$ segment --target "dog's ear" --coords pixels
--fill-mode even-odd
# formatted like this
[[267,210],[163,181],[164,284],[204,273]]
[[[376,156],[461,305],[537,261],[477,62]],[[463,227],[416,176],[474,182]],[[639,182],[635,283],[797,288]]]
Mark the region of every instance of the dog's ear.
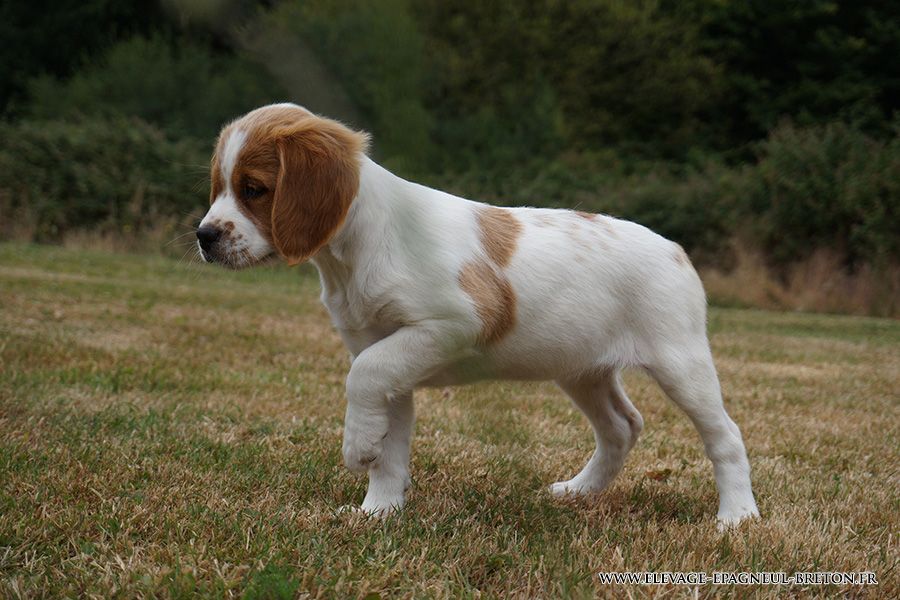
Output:
[[272,211],[272,236],[275,247],[291,266],[305,261],[328,242],[344,221],[359,186],[360,159],[367,146],[367,135],[353,131],[336,121],[310,116],[280,129],[276,134],[279,168]]

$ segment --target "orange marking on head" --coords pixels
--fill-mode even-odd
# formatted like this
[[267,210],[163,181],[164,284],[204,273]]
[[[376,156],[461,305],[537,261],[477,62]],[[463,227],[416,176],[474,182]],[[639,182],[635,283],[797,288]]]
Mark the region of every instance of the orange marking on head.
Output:
[[360,170],[359,157],[366,147],[367,139],[365,135],[352,131],[338,122],[312,117],[283,128],[277,134],[280,165],[272,212],[273,241],[280,254],[286,258],[289,264],[296,264],[308,258],[329,241],[342,224],[358,191]]
[[509,210],[490,206],[479,209],[478,220],[480,231],[480,239],[486,253],[497,266],[504,267],[509,263],[515,251],[518,237],[521,233],[522,226],[520,222]]
[[[240,209],[291,265],[307,259],[329,241],[342,224],[357,193],[359,182],[359,158],[366,148],[368,141],[366,134],[354,131],[335,121],[319,117],[300,107],[289,105],[266,106],[251,112],[225,127],[220,136],[212,167],[214,193],[223,186],[215,180],[221,177],[218,158],[231,131],[240,130],[246,135],[232,173],[230,183]],[[243,192],[247,189],[263,191],[252,196]]]
[[458,276],[460,286],[472,298],[477,313],[482,325],[478,339],[479,343],[488,344],[498,341],[510,331],[515,324],[516,298],[508,279],[487,262],[479,260],[464,264]]

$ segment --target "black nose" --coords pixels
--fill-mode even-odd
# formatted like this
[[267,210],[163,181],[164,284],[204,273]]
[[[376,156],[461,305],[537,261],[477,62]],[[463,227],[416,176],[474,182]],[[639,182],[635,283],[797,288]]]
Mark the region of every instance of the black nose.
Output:
[[207,250],[218,240],[221,234],[220,230],[214,227],[208,226],[204,226],[197,229],[196,234],[202,249]]

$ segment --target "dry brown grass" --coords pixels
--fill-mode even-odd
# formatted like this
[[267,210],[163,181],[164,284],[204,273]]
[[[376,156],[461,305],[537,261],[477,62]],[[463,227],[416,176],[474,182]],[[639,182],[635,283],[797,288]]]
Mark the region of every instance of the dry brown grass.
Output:
[[809,258],[792,265],[783,277],[778,276],[768,267],[760,254],[736,244],[734,267],[728,271],[709,268],[701,270],[701,275],[712,302],[720,304],[782,310],[791,310],[890,317],[900,317],[900,267],[896,266],[877,270],[865,265],[852,274],[846,270],[839,256],[824,250],[817,251]]
[[[0,594],[9,597],[367,597],[559,597],[855,596],[897,597],[900,400],[900,323],[885,320],[720,309],[710,312],[712,340],[730,414],[743,427],[763,518],[724,535],[715,531],[716,494],[709,465],[689,421],[641,373],[629,373],[625,385],[647,424],[643,435],[614,486],[599,497],[561,502],[545,493],[544,486],[579,469],[593,448],[590,431],[581,417],[551,384],[497,383],[418,393],[411,499],[404,513],[382,524],[339,513],[338,506],[361,501],[365,482],[341,468],[340,441],[347,356],[316,299],[319,285],[309,269],[269,268],[233,273],[156,258],[2,244],[0,254]],[[597,571],[875,571],[881,584],[866,588],[731,588],[603,587],[594,578]]]

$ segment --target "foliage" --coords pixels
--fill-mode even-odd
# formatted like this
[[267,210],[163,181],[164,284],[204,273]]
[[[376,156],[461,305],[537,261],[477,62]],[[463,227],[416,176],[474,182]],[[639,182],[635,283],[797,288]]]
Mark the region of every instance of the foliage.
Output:
[[756,164],[730,169],[714,164],[684,177],[643,177],[621,186],[612,209],[674,239],[712,263],[735,237],[763,250],[773,266],[785,266],[808,258],[820,249],[844,257],[851,268],[867,263],[883,266],[900,262],[900,204],[900,135],[885,142],[869,136],[859,129],[839,122],[819,127],[799,128],[788,123],[776,128],[766,140],[758,145]]
[[754,172],[754,185],[748,189],[743,213],[757,233],[759,247],[767,248],[772,260],[781,264],[807,257],[816,249],[827,248],[846,257],[850,263],[900,261],[900,135],[884,143],[840,122],[823,127],[798,129],[790,125],[779,127],[760,147],[760,160]]
[[[68,228],[117,223],[141,180],[158,191],[185,182],[177,164],[205,165],[208,145],[221,124],[253,106],[289,99],[373,133],[373,156],[399,174],[464,195],[505,204],[572,207],[607,212],[638,221],[683,244],[700,263],[729,265],[733,240],[763,254],[769,266],[783,269],[820,251],[842,256],[847,270],[900,263],[898,145],[900,8],[887,0],[576,0],[572,1],[362,0],[168,0],[121,3],[104,0],[37,2],[0,2],[0,111],[4,117],[2,202],[35,223],[38,239],[53,239]],[[195,194],[145,193],[143,210],[167,213]]]
[[151,37],[136,36],[119,42],[102,57],[65,81],[43,75],[31,83],[32,101],[29,108],[31,118],[52,119],[81,115],[133,115],[164,129],[173,136],[211,139],[225,122],[250,109],[283,97],[281,88],[261,70],[246,59],[229,54],[216,54],[203,45],[155,34]]
[[864,126],[867,130],[887,134],[893,113],[900,107],[900,73],[896,68],[896,58],[900,53],[900,5],[892,0],[667,0],[664,4],[668,13],[702,24],[699,39],[704,54],[720,64],[723,94],[710,116],[716,119],[720,146],[727,147],[761,138],[786,117],[802,125],[824,124],[836,120],[850,121]]
[[424,39],[403,0],[386,0],[376,3],[352,0],[337,2],[329,0],[311,0],[298,3],[282,3],[267,15],[267,21],[306,43],[341,83],[341,87],[361,114],[363,122],[356,125],[367,127],[376,133],[378,140],[376,151],[391,166],[409,169],[421,168],[427,164],[431,150],[429,136],[431,117],[422,102],[426,64],[424,60]]
[[657,155],[682,155],[704,109],[711,105],[715,71],[710,61],[697,53],[692,24],[665,17],[654,1],[616,2],[586,0],[562,3],[548,0],[478,3],[440,0],[417,4],[417,13],[427,33],[434,65],[429,107],[440,123],[436,132],[457,164],[512,163],[535,156],[551,156],[562,148],[595,149],[612,145]]
[[54,241],[70,229],[109,226],[132,232],[154,225],[153,220],[161,215],[179,214],[195,208],[203,201],[206,173],[207,150],[188,140],[172,142],[157,129],[135,118],[118,117],[107,119],[84,119],[72,121],[21,121],[16,124],[0,124],[0,139],[5,140],[0,150],[0,208],[7,216],[2,219],[8,229],[16,219],[29,222],[37,241]]
[[27,84],[35,74],[44,73],[56,77],[67,77],[92,55],[103,52],[118,40],[136,34],[171,29],[157,0],[133,0],[125,3],[120,0],[0,0],[0,101],[0,111],[19,113],[27,99]]

